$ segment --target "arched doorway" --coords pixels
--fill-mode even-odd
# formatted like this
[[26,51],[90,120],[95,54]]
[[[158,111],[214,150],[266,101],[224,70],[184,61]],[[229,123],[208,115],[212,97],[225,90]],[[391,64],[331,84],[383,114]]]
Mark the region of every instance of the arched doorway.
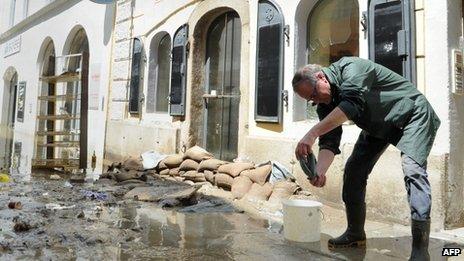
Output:
[[211,24],[207,34],[205,67],[206,71],[205,80],[205,92],[211,97],[206,100],[204,123],[205,130],[203,139],[206,143],[206,149],[215,155],[215,157],[225,160],[231,160],[237,157],[238,133],[239,128],[238,123],[240,99],[240,70],[241,48],[241,22],[237,13],[233,11],[229,11],[216,18]]
[[89,58],[88,54],[89,46],[87,36],[82,26],[76,26],[71,32],[66,41],[63,56],[55,56],[55,49],[51,38],[43,43],[40,58],[41,67],[40,72],[39,108],[38,115],[36,152],[32,167],[43,168],[87,169],[87,127],[88,93],[88,66]]
[[0,169],[9,171],[12,162],[11,162],[13,146],[14,126],[15,122],[16,108],[16,100],[18,79],[18,75],[15,69],[10,67],[7,71],[4,76],[4,85],[1,115],[0,156]]
[[63,130],[75,135],[70,135],[62,137],[64,142],[71,142],[68,144],[78,144],[78,148],[66,148],[61,151],[61,157],[68,158],[79,158],[79,169],[87,169],[87,143],[88,135],[87,131],[88,125],[88,75],[89,53],[89,45],[87,35],[83,28],[79,27],[72,30],[70,37],[67,42],[64,53],[65,57],[65,64],[64,68],[66,73],[76,73],[80,74],[80,81],[67,82],[63,95],[70,97],[78,97],[78,99],[70,100],[66,100],[60,108],[64,114],[78,116],[75,118],[64,122]]
[[[39,115],[55,115],[55,107],[56,103],[54,100],[42,99],[42,97],[53,97],[56,93],[56,84],[53,82],[45,82],[40,82],[38,105]],[[40,76],[55,76],[55,49],[53,41],[50,39],[43,42],[43,54],[39,57],[40,69]],[[54,137],[48,133],[55,130],[55,121],[38,121],[37,136],[37,144],[52,144],[54,141]],[[44,147],[37,147],[35,158],[42,159],[53,159],[54,157],[55,148],[43,146]]]

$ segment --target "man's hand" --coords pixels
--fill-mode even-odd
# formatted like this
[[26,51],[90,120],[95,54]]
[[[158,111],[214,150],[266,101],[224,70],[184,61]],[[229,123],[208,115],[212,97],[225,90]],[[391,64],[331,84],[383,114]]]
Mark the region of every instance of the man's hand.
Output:
[[309,131],[299,142],[296,148],[295,153],[296,158],[299,160],[302,158],[304,158],[308,155],[312,153],[312,147],[314,144],[317,137],[318,136],[313,135],[311,131]]
[[323,187],[325,185],[326,181],[326,176],[325,174],[321,174],[317,176],[311,180],[310,181],[311,184],[316,187]]
[[335,155],[332,151],[325,149],[323,149],[319,151],[318,155],[318,159],[316,167],[316,171],[318,175],[314,179],[310,180],[310,182],[313,186],[317,187],[321,187],[325,186],[326,182],[326,174],[329,167],[333,161]]

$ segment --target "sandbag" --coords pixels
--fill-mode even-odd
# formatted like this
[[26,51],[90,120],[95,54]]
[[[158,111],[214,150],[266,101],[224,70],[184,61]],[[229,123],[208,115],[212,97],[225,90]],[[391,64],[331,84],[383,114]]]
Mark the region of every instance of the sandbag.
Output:
[[171,169],[170,168],[169,175],[172,176],[179,176],[179,167]]
[[139,173],[135,170],[131,170],[129,171],[122,171],[118,173],[114,173],[113,175],[116,181],[119,182],[120,182],[132,179],[137,179],[137,173]]
[[212,171],[208,170],[204,170],[205,179],[212,184],[215,184],[215,173]]
[[272,165],[265,165],[255,169],[247,170],[243,171],[241,174],[242,176],[246,176],[250,178],[254,183],[259,183],[257,184],[263,185],[265,184],[270,174],[272,169]]
[[167,168],[162,170],[159,172],[159,175],[165,176],[163,175],[169,175],[170,169]]
[[215,176],[215,185],[222,188],[229,190],[231,189],[234,180],[230,175],[223,173],[217,173]]
[[233,182],[231,190],[234,197],[234,198],[239,199],[240,199],[250,190],[253,183],[248,177],[244,176],[240,176],[235,178],[234,177],[234,182]]
[[291,196],[297,191],[298,187],[296,183],[288,181],[279,181],[274,184],[273,191],[268,201],[273,204],[277,204],[281,202],[282,199],[287,199]]
[[196,171],[198,169],[199,165],[197,162],[191,159],[185,159],[180,165],[180,170],[185,171],[194,170]]
[[235,177],[239,176],[241,172],[245,170],[251,169],[255,166],[254,165],[253,163],[229,163],[227,164],[222,165],[218,168],[218,172],[227,174],[231,176],[231,177]]
[[181,176],[187,180],[190,180],[196,182],[202,182],[206,181],[204,173],[200,173],[195,170],[191,170],[186,172]]
[[186,179],[184,177],[180,177],[177,176],[173,178],[175,179],[175,180],[179,182],[182,182]]
[[266,201],[272,193],[272,186],[270,183],[266,183],[262,186],[257,183],[253,183],[250,190],[245,194],[244,198],[250,201]]
[[125,171],[133,170],[142,171],[144,170],[142,162],[142,160],[139,156],[138,158],[129,157],[129,158],[125,160],[122,164],[123,169],[127,170]]
[[178,154],[174,154],[176,155],[171,155],[167,157],[162,161],[167,167],[171,169],[174,168],[179,167],[183,161],[183,156]]
[[168,168],[164,162],[165,161],[160,161],[157,166],[156,169],[159,173],[161,171],[167,169],[168,169]]
[[190,148],[185,152],[184,157],[184,159],[190,159],[200,162],[204,160],[213,158],[213,155],[202,148],[198,146],[195,146]]
[[226,164],[227,162],[212,158],[214,159],[209,159],[201,161],[197,170],[200,172],[204,170],[206,170],[217,171],[220,166]]

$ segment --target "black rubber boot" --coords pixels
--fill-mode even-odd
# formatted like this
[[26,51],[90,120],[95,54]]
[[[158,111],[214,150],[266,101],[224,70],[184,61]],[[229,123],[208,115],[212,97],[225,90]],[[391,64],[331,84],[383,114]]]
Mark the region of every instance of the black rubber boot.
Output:
[[365,233],[364,228],[366,213],[366,206],[364,203],[357,205],[346,205],[346,212],[347,220],[348,224],[347,229],[342,235],[337,238],[329,239],[328,244],[329,249],[337,248],[344,248],[366,246],[366,237]]
[[430,225],[430,219],[425,221],[413,220],[411,221],[412,239],[412,248],[411,255],[409,260],[419,261],[429,261],[430,259],[428,248],[429,243]]

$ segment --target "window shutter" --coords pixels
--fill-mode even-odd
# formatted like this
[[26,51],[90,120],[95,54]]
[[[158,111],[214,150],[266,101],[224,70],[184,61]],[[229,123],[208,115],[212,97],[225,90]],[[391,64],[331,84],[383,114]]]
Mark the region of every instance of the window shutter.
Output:
[[129,113],[139,113],[141,100],[140,97],[141,70],[142,60],[142,44],[140,39],[135,38],[133,44],[132,62],[131,73],[130,87],[129,94]]
[[187,67],[187,53],[188,31],[188,25],[184,25],[178,29],[174,36],[173,40],[172,59],[171,81],[170,102],[170,116],[184,116],[185,114],[186,93]]
[[261,122],[269,122],[280,123],[282,120],[282,106],[283,72],[283,17],[280,11],[269,1],[260,1],[258,8],[258,24],[256,72],[256,81],[255,120]]

